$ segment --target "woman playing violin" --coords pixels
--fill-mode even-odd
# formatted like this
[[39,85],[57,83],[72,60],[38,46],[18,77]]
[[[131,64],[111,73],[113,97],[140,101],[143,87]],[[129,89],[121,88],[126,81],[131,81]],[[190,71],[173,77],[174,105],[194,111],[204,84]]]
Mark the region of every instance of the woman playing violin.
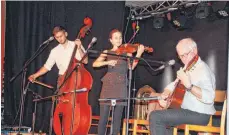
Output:
[[[105,54],[101,54],[95,61],[93,64],[93,67],[97,67],[108,66],[108,71],[104,77],[102,79],[103,83],[102,90],[100,96],[100,98],[125,98],[127,95],[127,79],[126,75],[128,69],[134,69],[138,63],[137,59],[133,61],[132,68],[129,63],[129,62],[130,61],[125,58]],[[106,126],[109,115],[110,107],[110,102],[101,102],[100,105],[100,117],[98,129],[98,135],[104,135],[106,131]],[[117,52],[122,43],[122,34],[119,30],[115,29],[111,31],[109,36],[109,40],[112,45],[112,49],[108,50],[104,50],[104,53],[112,53],[117,54]],[[113,134],[116,135],[120,132],[121,120],[123,112],[124,106],[128,103],[124,102],[118,102],[118,100],[114,111],[114,117]],[[142,54],[144,51],[144,47],[143,45],[139,45],[137,50],[136,57],[140,58]],[[125,55],[132,56],[131,52],[122,54]]]

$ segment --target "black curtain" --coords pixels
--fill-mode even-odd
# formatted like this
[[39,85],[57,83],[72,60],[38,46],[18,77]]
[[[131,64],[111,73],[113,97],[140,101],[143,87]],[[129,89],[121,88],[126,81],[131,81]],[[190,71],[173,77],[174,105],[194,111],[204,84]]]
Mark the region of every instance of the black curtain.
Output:
[[[102,50],[108,47],[108,35],[111,29],[117,28],[122,30],[124,17],[124,2],[69,2],[44,2],[28,1],[12,2],[6,1],[6,44],[5,53],[6,51],[5,60],[5,76],[4,80],[5,82],[4,95],[5,103],[4,119],[7,124],[12,124],[17,125],[19,121],[19,114],[18,112],[20,103],[22,74],[21,74],[12,82],[8,81],[20,71],[25,63],[35,52],[39,47],[40,44],[51,36],[52,28],[57,25],[62,25],[67,29],[70,40],[74,40],[79,32],[81,26],[83,26],[83,19],[88,16],[93,20],[93,25],[90,33],[82,41],[85,48],[87,48],[88,43],[91,41],[92,37],[97,37],[97,42],[93,49]],[[98,56],[90,54],[89,64],[86,67],[92,75],[94,80],[92,88],[89,94],[89,102],[92,106],[93,114],[98,114],[99,109],[97,100],[99,97],[101,87],[101,83],[100,79],[106,71],[105,67],[97,70],[92,68],[91,63]],[[51,105],[51,101],[44,101],[38,103],[35,129],[37,130],[48,131]],[[45,62],[51,49],[57,45],[57,41],[50,43],[46,49],[27,67],[26,78],[31,74],[38,70]],[[31,92],[27,92],[25,100],[25,105],[23,125],[31,127],[33,108],[34,110],[33,96]],[[42,77],[39,78],[39,80],[48,84],[55,86],[58,72],[55,66],[52,71]],[[53,94],[53,91],[35,84],[31,84],[29,88],[43,97],[49,96]],[[16,117],[16,121],[14,121]]]

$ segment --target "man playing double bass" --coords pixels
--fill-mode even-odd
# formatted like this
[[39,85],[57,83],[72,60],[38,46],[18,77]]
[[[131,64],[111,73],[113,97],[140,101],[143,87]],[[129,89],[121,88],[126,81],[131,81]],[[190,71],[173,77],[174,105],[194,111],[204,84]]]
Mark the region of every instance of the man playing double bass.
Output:
[[[30,75],[28,79],[32,82],[38,77],[39,77],[50,71],[52,67],[56,64],[58,69],[59,69],[59,75],[63,75],[67,69],[71,58],[72,53],[74,49],[74,46],[77,45],[77,50],[75,56],[75,58],[79,61],[84,56],[85,50],[80,40],[78,39],[74,40],[76,41],[71,41],[67,39],[68,33],[67,33],[65,28],[61,26],[57,26],[53,29],[52,33],[55,38],[58,42],[59,43],[56,47],[52,49],[46,62],[43,67],[42,67],[34,74]],[[88,58],[86,57],[83,61],[84,65],[88,63]]]
[[[201,60],[201,59],[198,55],[198,51],[197,46],[194,40],[190,38],[186,38],[179,41],[176,47],[177,53],[180,59],[185,66],[189,65],[191,61],[195,60],[194,64],[190,68],[189,70],[182,68],[177,72],[177,79],[183,84],[185,91],[186,89],[184,96],[183,101],[180,108],[176,109],[167,109],[155,111],[151,112],[150,117],[150,131],[151,135],[160,135],[173,134],[167,131],[172,131],[165,128],[169,127],[184,124],[207,125],[209,121],[210,116],[215,113],[214,103],[215,93],[215,76],[205,62]],[[167,86],[164,91],[161,95],[161,100],[159,100],[159,103],[162,107],[167,108],[167,100],[166,100],[176,87],[176,80]]]

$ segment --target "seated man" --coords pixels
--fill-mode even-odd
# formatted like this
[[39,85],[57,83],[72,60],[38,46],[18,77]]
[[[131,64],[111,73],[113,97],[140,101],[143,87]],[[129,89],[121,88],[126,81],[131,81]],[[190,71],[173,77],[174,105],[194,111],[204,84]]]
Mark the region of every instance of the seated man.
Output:
[[177,109],[171,109],[159,110],[151,112],[150,117],[150,131],[151,135],[161,135],[172,134],[171,130],[167,130],[167,127],[176,126],[182,124],[208,125],[209,120],[210,116],[215,113],[214,103],[215,93],[215,77],[213,73],[207,65],[198,55],[198,51],[197,46],[194,40],[190,38],[186,38],[179,41],[176,47],[177,53],[182,62],[186,66],[184,67],[189,67],[190,63],[193,61],[195,57],[195,62],[191,65],[189,70],[185,71],[187,68],[181,68],[177,73],[177,79],[166,87],[164,91],[160,96],[162,98],[159,100],[159,104],[166,109],[168,106],[167,98],[171,95],[174,89],[176,88],[177,80],[179,80],[184,87],[186,91],[184,97],[181,108]]

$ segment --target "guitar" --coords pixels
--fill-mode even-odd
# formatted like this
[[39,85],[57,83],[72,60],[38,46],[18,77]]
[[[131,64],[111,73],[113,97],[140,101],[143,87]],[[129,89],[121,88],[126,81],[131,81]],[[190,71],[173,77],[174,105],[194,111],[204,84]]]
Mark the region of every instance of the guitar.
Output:
[[[176,82],[175,84],[175,88],[172,94],[170,94],[170,96],[166,99],[167,103],[167,109],[168,107],[171,108],[180,108],[183,101],[183,100],[186,90],[185,86],[182,83],[181,85],[181,81],[178,79],[176,79],[175,82]],[[184,70],[185,72],[190,70],[196,63],[199,57],[197,54],[184,68],[186,70]]]

